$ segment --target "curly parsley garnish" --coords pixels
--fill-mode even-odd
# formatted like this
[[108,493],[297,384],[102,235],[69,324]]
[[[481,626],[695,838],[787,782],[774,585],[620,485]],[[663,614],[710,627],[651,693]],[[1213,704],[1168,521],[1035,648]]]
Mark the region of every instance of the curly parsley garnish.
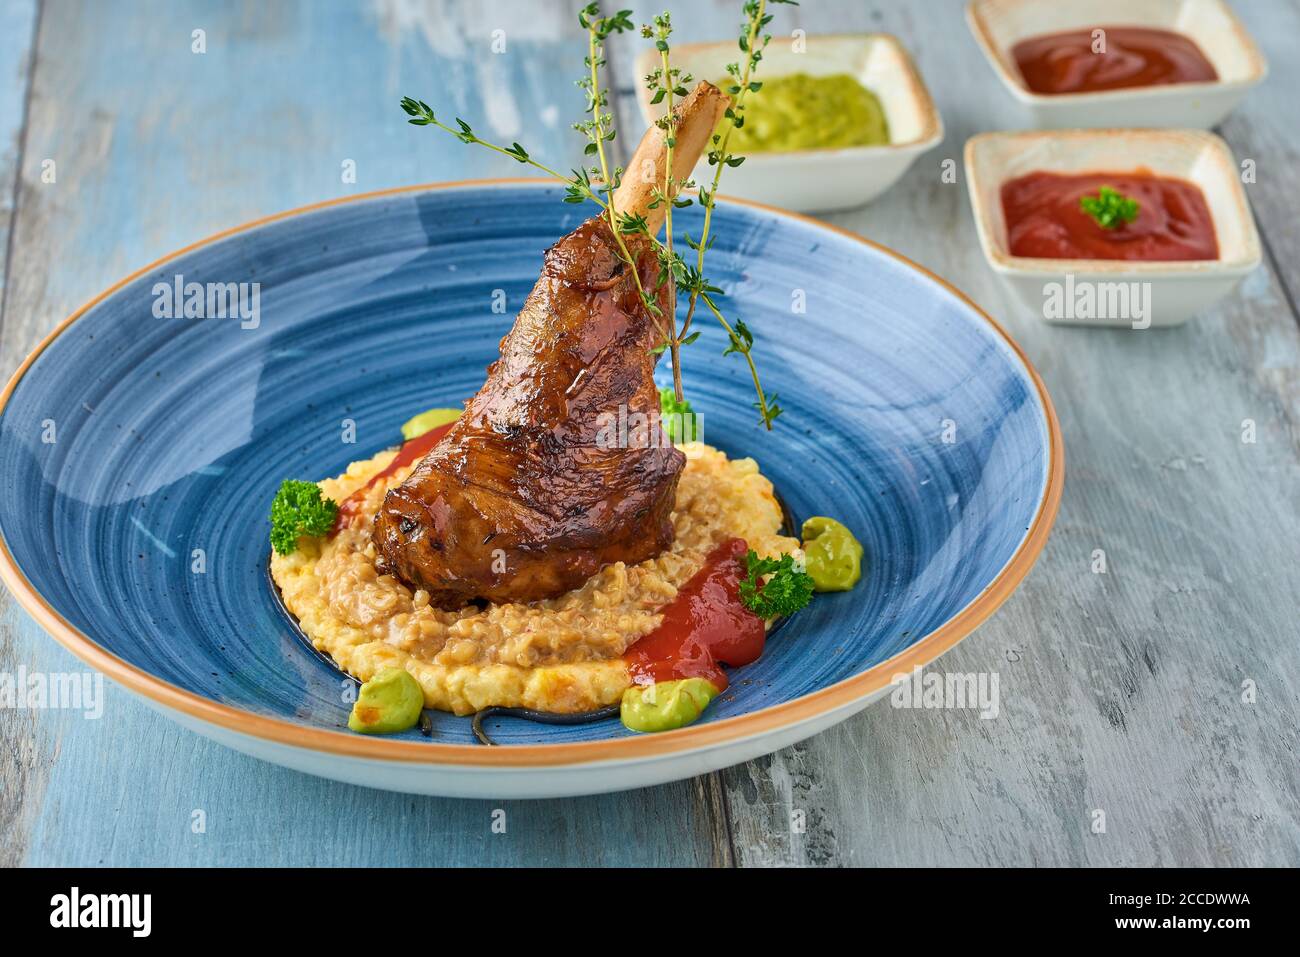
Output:
[[[742,603],[761,618],[770,619],[780,615],[790,615],[806,606],[812,598],[814,583],[812,576],[795,569],[792,554],[783,554],[780,559],[761,558],[751,548],[746,557],[748,576],[739,585],[739,595]],[[760,582],[760,577],[767,575],[772,576],[765,582]]]
[[270,540],[274,551],[285,556],[297,550],[298,538],[303,535],[318,536],[327,534],[332,528],[337,517],[339,506],[335,501],[323,497],[319,486],[311,482],[285,479],[273,501],[270,514],[271,524]]
[[1130,223],[1136,220],[1139,212],[1139,205],[1137,201],[1120,193],[1111,187],[1102,185],[1099,189],[1097,196],[1083,195],[1080,199],[1080,208],[1091,217],[1102,229],[1114,229],[1122,223]]

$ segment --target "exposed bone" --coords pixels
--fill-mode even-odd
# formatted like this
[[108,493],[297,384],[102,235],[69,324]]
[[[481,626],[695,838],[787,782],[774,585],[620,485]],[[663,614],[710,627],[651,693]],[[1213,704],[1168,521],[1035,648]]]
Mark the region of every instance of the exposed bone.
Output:
[[[678,122],[676,127],[672,174],[673,195],[677,192],[679,183],[687,179],[710,143],[712,135],[730,102],[730,98],[710,82],[703,81],[673,109]],[[663,186],[667,155],[666,132],[653,123],[646,132],[627,166],[613,199],[617,213],[644,214],[652,234],[657,233],[664,222],[666,210],[663,204],[650,209],[654,190]]]

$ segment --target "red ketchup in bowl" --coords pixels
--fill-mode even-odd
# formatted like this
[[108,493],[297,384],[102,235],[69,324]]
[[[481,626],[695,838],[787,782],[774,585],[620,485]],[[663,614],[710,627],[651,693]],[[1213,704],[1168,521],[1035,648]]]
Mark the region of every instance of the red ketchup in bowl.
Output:
[[[1008,181],[1001,186],[1001,199],[1007,230],[1008,249],[1012,256],[1032,258],[1158,261],[1213,260],[1219,258],[1214,223],[1202,192],[1194,183],[1140,172],[1067,174],[1034,172]],[[1081,208],[1080,200],[1084,195],[1097,196],[1104,185],[1138,202],[1137,218],[1106,229]]]
[[1094,28],[1036,36],[1017,42],[1011,52],[1027,87],[1035,93],[1057,95],[1193,82],[1212,82],[1218,79],[1217,72],[1196,43],[1187,36],[1167,30],[1142,27],[1098,27],[1105,35],[1094,39]]

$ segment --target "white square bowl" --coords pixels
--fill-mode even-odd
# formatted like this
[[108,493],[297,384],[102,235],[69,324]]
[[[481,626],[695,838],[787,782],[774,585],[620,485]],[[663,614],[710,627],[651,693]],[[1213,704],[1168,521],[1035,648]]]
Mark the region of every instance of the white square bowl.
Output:
[[[747,154],[742,165],[726,170],[721,183],[721,193],[805,212],[822,212],[856,207],[871,201],[895,183],[918,156],[943,140],[942,120],[911,58],[896,38],[887,34],[807,36],[803,52],[797,52],[790,40],[775,40],[766,51],[755,79],[762,81],[776,76],[801,72],[814,76],[848,73],[879,98],[887,120],[891,141],[885,145]],[[672,63],[698,80],[716,81],[726,76],[726,65],[741,57],[735,41],[674,46]],[[638,102],[647,124],[664,113],[664,104],[652,105],[650,91],[642,84],[638,85]],[[658,54],[652,47],[637,57],[636,74],[639,79],[659,67]],[[711,181],[713,169],[703,160],[694,173],[697,182],[704,185]]]
[[[1146,327],[1179,325],[1232,290],[1261,260],[1261,245],[1234,159],[1226,143],[1216,135],[1198,130],[1076,130],[1070,131],[978,134],[967,141],[964,156],[969,193],[980,242],[988,263],[1027,310],[1046,321],[1070,324]],[[1048,259],[1011,256],[1000,190],[1006,181],[1037,171],[1068,174],[1094,172],[1119,173],[1139,171],[1191,181],[1201,189],[1212,217],[1220,258],[1210,261],[1142,262],[1088,259]],[[1136,315],[1131,307],[1108,316],[1078,317],[1048,314],[1049,297],[1059,293],[1069,299],[1088,282],[1100,302],[1111,293],[1120,291],[1115,284],[1145,283],[1150,308],[1146,316]]]
[[[968,25],[1004,86],[1027,109],[1032,124],[1041,128],[1149,127],[1163,128],[1180,127],[1207,129],[1217,125],[1267,73],[1266,59],[1224,0],[974,0],[967,7]],[[1219,79],[1213,82],[1183,83],[1074,94],[1039,94],[1028,89],[1010,51],[1018,42],[1039,35],[1108,26],[1142,26],[1175,31],[1193,39],[1214,67]]]

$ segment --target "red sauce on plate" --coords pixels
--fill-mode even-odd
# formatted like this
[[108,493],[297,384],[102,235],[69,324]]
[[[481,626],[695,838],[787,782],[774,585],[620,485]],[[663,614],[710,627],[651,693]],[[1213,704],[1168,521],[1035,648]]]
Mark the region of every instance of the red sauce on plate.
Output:
[[624,655],[635,684],[645,684],[694,677],[706,678],[721,691],[727,687],[728,680],[720,665],[739,666],[756,661],[762,655],[766,633],[764,621],[743,605],[739,597],[739,585],[747,576],[745,558],[749,547],[743,539],[731,539],[715,548],[707,557],[704,567],[687,582],[665,609],[662,624],[631,646]]
[[1191,82],[1209,82],[1217,80],[1217,72],[1196,43],[1187,36],[1167,30],[1142,27],[1100,27],[1105,33],[1105,52],[1093,52],[1092,28],[1037,36],[1019,42],[1012,48],[1012,55],[1029,89],[1040,94],[1069,94]]
[[400,469],[417,461],[429,453],[447,433],[454,423],[449,423],[430,430],[403,443],[396,455],[389,465],[370,479],[366,484],[352,493],[341,503],[331,536],[350,524],[351,520],[360,513],[368,490],[378,483],[385,481]]
[[[1215,260],[1219,256],[1214,224],[1200,188],[1189,182],[1140,172],[1125,173],[1058,174],[1038,171],[1008,181],[1001,186],[1001,198],[1007,229],[1009,251],[1013,256],[1034,258],[1151,261]],[[1104,184],[1137,201],[1140,206],[1136,220],[1105,229],[1079,207],[1084,194],[1095,196]]]

